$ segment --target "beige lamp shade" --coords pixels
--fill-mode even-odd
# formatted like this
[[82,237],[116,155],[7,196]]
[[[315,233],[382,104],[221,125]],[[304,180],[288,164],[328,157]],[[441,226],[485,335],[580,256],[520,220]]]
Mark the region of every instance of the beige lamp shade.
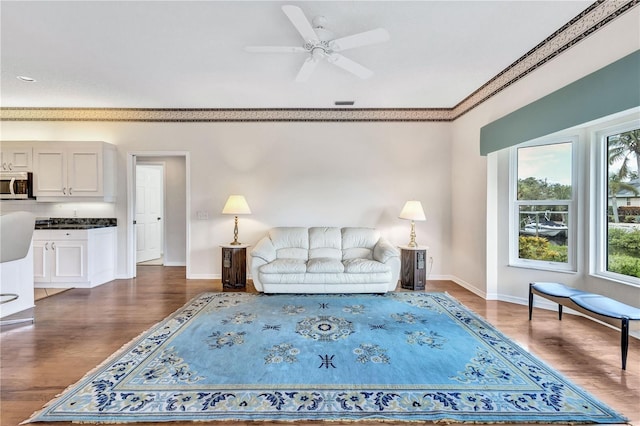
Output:
[[410,242],[408,244],[409,247],[418,247],[416,240],[415,226],[414,221],[425,221],[426,219],[422,205],[420,201],[415,200],[411,200],[406,202],[398,218],[404,219],[411,220]]
[[425,221],[426,219],[422,205],[420,201],[412,200],[406,202],[398,218],[416,221]]
[[240,195],[231,195],[226,202],[223,209],[222,213],[225,214],[239,215],[244,214],[251,214],[251,211],[246,200],[244,196]]
[[242,244],[238,241],[238,215],[247,214],[251,214],[251,211],[246,200],[244,196],[240,195],[231,195],[226,202],[222,212],[222,214],[228,214],[235,215],[234,230],[234,240],[229,244],[234,245],[238,245]]

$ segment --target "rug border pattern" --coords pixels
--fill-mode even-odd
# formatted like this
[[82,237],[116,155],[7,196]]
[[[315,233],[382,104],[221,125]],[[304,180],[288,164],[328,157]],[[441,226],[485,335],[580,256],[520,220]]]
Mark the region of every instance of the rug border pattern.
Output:
[[[72,391],[87,385],[93,378],[112,368],[115,361],[124,359],[135,348],[149,345],[149,341],[163,343],[177,333],[211,303],[218,299],[234,297],[240,300],[263,296],[244,293],[217,293],[209,292],[196,296],[164,320],[157,323],[132,340],[77,382],[68,388],[22,424],[38,421],[125,422],[145,422],[222,420],[364,420],[436,421],[465,422],[467,413],[463,411],[456,413],[448,409],[449,402],[446,389],[433,394],[433,405],[429,411],[404,411],[399,418],[397,413],[385,412],[386,408],[393,404],[401,391],[404,398],[420,398],[420,394],[425,394],[425,389],[406,386],[372,388],[365,385],[357,388],[334,386],[293,386],[288,388],[291,392],[275,391],[269,386],[245,386],[241,389],[231,386],[209,386],[201,392],[204,398],[211,398],[210,411],[204,411],[198,415],[191,412],[183,413],[159,414],[143,413],[131,420],[131,411],[122,414],[110,412],[102,419],[95,419],[95,414],[70,419],[68,413],[57,414],[49,411],[64,404],[65,400],[72,396]],[[502,347],[495,350],[503,357],[514,356],[527,363],[532,371],[531,381],[535,382],[536,369],[547,369],[543,374],[552,376],[555,382],[564,383],[571,392],[589,403],[597,413],[581,419],[547,413],[532,419],[529,413],[500,412],[494,411],[484,416],[477,416],[472,421],[477,423],[526,422],[543,422],[576,423],[585,422],[616,423],[625,422],[626,419],[577,386],[503,334],[480,316],[446,293],[388,293],[399,298],[427,294],[446,306],[445,313],[456,320],[468,332],[480,337],[490,344],[494,343]],[[320,404],[341,401],[345,410],[338,412],[328,412],[333,416],[318,416],[308,411],[282,410],[277,404],[284,406],[291,403],[297,393],[304,393],[318,395],[316,402]],[[275,415],[271,412],[247,412],[234,408],[230,400],[235,397],[234,392],[239,395],[262,394],[276,408]],[[348,391],[354,391],[366,405],[350,404]],[[175,388],[167,393],[176,393]],[[157,396],[166,392],[158,391]],[[548,398],[553,399],[552,391]],[[278,385],[279,389],[286,386]]]

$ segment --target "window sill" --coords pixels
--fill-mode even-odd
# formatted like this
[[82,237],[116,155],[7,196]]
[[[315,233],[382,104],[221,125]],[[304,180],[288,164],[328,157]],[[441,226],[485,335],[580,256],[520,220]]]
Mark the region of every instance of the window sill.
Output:
[[552,265],[547,265],[535,263],[524,263],[517,262],[519,263],[512,263],[508,264],[509,267],[525,269],[546,271],[551,272],[561,273],[568,274],[573,274],[573,275],[577,274],[577,271],[568,268],[562,269]]
[[592,277],[615,283],[620,284],[626,285],[631,287],[640,288],[640,279],[631,277],[627,278],[618,274],[605,272],[597,272],[588,274]]

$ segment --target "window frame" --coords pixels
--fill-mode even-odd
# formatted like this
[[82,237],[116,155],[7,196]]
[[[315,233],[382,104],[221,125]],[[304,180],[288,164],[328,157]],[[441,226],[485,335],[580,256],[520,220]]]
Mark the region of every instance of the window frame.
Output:
[[591,212],[591,229],[596,229],[590,238],[590,262],[589,275],[640,288],[640,278],[613,272],[607,270],[608,246],[607,232],[608,228],[608,154],[607,137],[640,128],[640,119],[632,119],[612,126],[602,126],[592,130],[592,138],[591,169],[595,172],[591,173],[591,196],[593,200]]
[[[519,144],[510,148],[509,179],[509,266],[515,267],[567,273],[577,273],[577,266],[578,227],[578,194],[581,189],[578,185],[579,156],[578,152],[579,136],[574,134],[543,138]],[[552,145],[570,143],[571,147],[571,199],[565,200],[518,200],[517,196],[518,182],[518,149],[531,147]],[[568,250],[567,263],[529,259],[523,259],[519,257],[519,246],[520,226],[519,209],[520,205],[561,205],[567,207],[568,226],[567,237],[567,244]]]

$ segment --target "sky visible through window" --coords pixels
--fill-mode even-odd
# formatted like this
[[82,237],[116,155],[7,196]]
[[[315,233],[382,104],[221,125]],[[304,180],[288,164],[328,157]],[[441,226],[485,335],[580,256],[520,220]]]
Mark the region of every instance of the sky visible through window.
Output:
[[556,144],[523,148],[518,148],[518,179],[525,179],[529,177],[535,177],[536,179],[545,180],[550,184],[556,183],[564,185],[571,185],[571,143]]

